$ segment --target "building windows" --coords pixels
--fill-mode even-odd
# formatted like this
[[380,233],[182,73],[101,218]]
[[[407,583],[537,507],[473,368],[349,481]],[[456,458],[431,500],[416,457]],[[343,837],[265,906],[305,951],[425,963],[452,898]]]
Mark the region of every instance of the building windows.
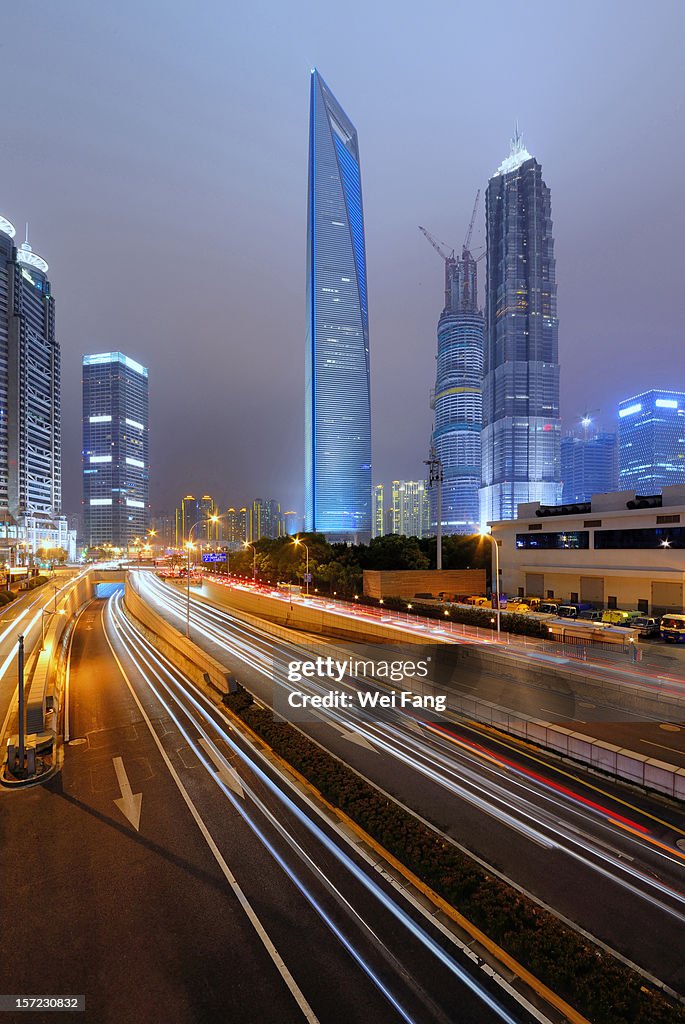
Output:
[[594,535],[594,549],[657,549],[661,547],[681,548],[685,546],[685,528],[679,527],[672,527],[664,529],[656,528],[612,530],[597,531]]
[[567,549],[576,550],[589,548],[589,533],[585,531],[568,531],[564,532],[553,532],[543,533],[538,536],[532,536],[528,534],[516,534],[516,547],[520,549],[545,550],[562,550]]
[[680,514],[666,514],[664,515],[657,515],[656,520],[657,524],[680,523]]

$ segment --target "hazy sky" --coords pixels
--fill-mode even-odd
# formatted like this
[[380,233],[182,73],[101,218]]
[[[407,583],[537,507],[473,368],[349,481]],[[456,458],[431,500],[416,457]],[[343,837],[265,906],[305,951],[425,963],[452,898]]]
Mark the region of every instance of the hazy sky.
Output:
[[[29,219],[32,245],[50,264],[63,366],[64,507],[80,507],[80,362],[83,352],[121,350],[150,366],[152,509],[172,508],[182,493],[210,491],[223,503],[271,496],[302,510],[306,196],[309,71],[316,65],[358,128],[362,165],[369,287],[374,480],[422,476],[431,423],[428,395],[434,381],[435,327],[442,305],[443,267],[416,227],[420,223],[455,247],[462,242],[475,195],[504,157],[516,118],[552,192],[559,295],[562,410],[566,426],[597,407],[604,426],[612,426],[617,399],[650,386],[685,387],[682,309],[685,224],[682,181],[685,162],[682,57],[685,5],[679,0],[520,0],[449,0],[347,0],[343,3],[209,0],[200,5],[174,0],[26,0],[2,6],[0,56],[4,80],[0,212],[19,228]],[[474,242],[485,241],[481,205]]]

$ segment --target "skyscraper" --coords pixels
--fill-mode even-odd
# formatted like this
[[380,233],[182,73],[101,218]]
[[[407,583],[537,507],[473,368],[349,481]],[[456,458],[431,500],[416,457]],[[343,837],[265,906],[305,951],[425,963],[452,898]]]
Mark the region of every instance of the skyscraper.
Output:
[[309,149],[305,431],[305,530],[323,532],[330,540],[369,541],[372,526],[369,343],[365,243],[357,131],[317,71],[311,72]]
[[83,356],[83,481],[85,530],[88,546],[95,546],[107,543],[126,549],[136,538],[142,538],[149,524],[149,434],[148,411],[148,369],[121,352],[110,352]]
[[225,516],[224,538],[230,546],[237,547],[241,545],[248,539],[247,534],[247,509],[243,507],[239,509],[230,506]]
[[624,400],[619,405],[619,488],[645,495],[660,493],[663,486],[685,483],[685,392],[652,389]]
[[428,495],[428,489],[425,481],[407,481],[393,480],[392,485],[392,532],[401,535],[422,538],[429,535],[430,513],[430,507]]
[[15,561],[19,546],[35,551],[41,547],[69,547],[70,537],[66,519],[61,516],[61,405],[60,349],[55,336],[55,309],[46,261],[33,251],[28,239],[16,248],[14,242],[15,230],[9,221],[0,216],[0,543],[9,561]]
[[213,499],[210,495],[204,494],[199,502],[199,513],[202,523],[194,536],[199,535],[198,539],[211,544],[215,544],[219,542],[221,535],[221,529],[222,525],[221,521],[212,523],[211,518],[219,515],[218,509]]
[[564,504],[590,501],[593,494],[608,493],[616,490],[618,486],[618,454],[616,433],[600,433],[590,437],[584,438],[568,436],[561,439],[561,467],[563,491],[562,500]]
[[283,525],[280,508],[280,503],[272,499],[255,499],[250,510],[249,521],[249,541],[256,541],[262,538],[275,539],[283,535]]
[[518,503],[536,501],[553,506],[561,498],[558,339],[555,264],[552,230],[550,190],[542,179],[542,167],[526,150],[517,129],[510,152],[489,182],[486,199],[487,261],[482,450],[482,487],[480,493],[480,522],[515,518]]
[[380,537],[384,535],[384,488],[383,484],[377,484],[373,489],[373,501],[372,534],[373,537]]
[[[469,250],[471,226],[459,258],[441,253],[445,259],[445,305],[437,325],[438,345],[435,389],[431,396],[431,406],[435,413],[431,443],[444,468],[441,496],[442,533],[470,533],[477,530],[479,522],[479,490],[481,479],[482,380],[483,362],[484,321],[482,312],[478,308],[477,265]],[[431,525],[435,533],[437,523],[437,494],[434,486],[431,490]]]

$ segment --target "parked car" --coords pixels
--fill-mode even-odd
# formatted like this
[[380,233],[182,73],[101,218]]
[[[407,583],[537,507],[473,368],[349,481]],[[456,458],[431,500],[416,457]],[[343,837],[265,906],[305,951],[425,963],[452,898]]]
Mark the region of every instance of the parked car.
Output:
[[666,642],[680,642],[685,640],[685,615],[676,613],[668,613],[661,618],[660,629],[662,639]]
[[645,638],[656,637],[660,635],[660,621],[658,618],[646,616],[639,616],[633,620],[632,625],[638,632],[639,638]]
[[581,611],[578,616],[578,619],[583,621],[602,622],[602,610],[589,608]]
[[633,610],[632,611],[619,609],[605,609],[602,616],[602,621],[608,623],[615,625],[630,626],[634,619],[641,616],[640,612]]
[[575,602],[559,606],[557,613],[561,618],[570,618],[575,619],[579,617],[580,612],[590,610],[591,606],[587,603],[579,603]]
[[558,602],[550,601],[542,601],[539,608],[539,612],[543,614],[557,614]]

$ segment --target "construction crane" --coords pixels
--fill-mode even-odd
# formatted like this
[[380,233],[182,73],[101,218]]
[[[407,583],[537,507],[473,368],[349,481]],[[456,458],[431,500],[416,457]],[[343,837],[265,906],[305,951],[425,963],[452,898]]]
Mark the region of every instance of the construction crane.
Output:
[[479,201],[481,192],[480,187],[477,191],[470,221],[465,240],[462,247],[462,259],[469,252],[471,239],[472,235]]
[[449,308],[451,301],[451,283],[456,264],[455,249],[448,252],[443,243],[438,242],[430,232],[424,226],[418,226],[420,230],[432,246],[445,262],[445,309]]

